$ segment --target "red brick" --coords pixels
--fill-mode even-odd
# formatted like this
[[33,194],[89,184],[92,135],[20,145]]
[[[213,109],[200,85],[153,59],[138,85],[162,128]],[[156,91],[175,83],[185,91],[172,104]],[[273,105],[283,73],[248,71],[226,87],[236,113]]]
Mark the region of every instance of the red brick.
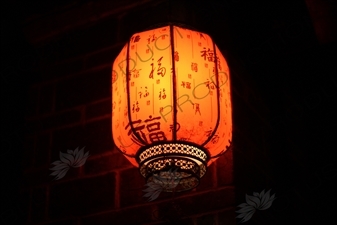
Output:
[[84,166],[84,170],[86,174],[92,174],[104,172],[108,172],[119,168],[128,167],[131,165],[129,161],[124,157],[122,153],[118,152],[117,153],[100,157],[93,160],[90,160],[90,156]]
[[53,63],[53,65],[49,65],[43,64],[44,66],[42,69],[41,74],[40,81],[51,80],[55,78],[65,77],[73,74],[78,73],[83,70],[83,59],[73,59],[75,60],[71,60],[61,63]]
[[120,28],[121,40],[127,40],[136,32],[143,30],[148,30],[150,26],[154,26],[153,18],[156,18],[156,23],[160,24],[161,23],[166,23],[167,19],[165,15],[168,15],[168,11],[169,7],[167,2],[160,2],[155,5],[149,6],[144,6],[146,7],[141,6],[127,11],[129,13],[125,15],[120,22]]
[[38,88],[30,88],[28,92],[26,97],[27,101],[26,106],[26,116],[33,116],[37,114],[38,98],[38,92],[39,92]]
[[26,73],[29,72],[35,72],[37,68],[37,63],[39,59],[38,53],[36,49],[30,48],[28,49],[30,50],[25,50],[19,54],[17,56],[17,63],[16,65],[17,69],[21,71]]
[[56,87],[56,110],[74,107],[83,104],[102,99],[107,98],[111,96],[111,67],[106,67],[98,71],[88,72],[58,83]]
[[111,98],[107,100],[94,104],[87,106],[85,111],[86,117],[86,119],[90,119],[92,118],[101,116],[110,114],[111,116],[112,112],[112,102]]
[[36,134],[42,132],[44,130],[44,126],[41,119],[37,119],[33,120],[26,120],[25,124],[24,125],[25,129],[25,133],[28,135]]
[[23,221],[27,221],[31,203],[31,195],[29,190],[23,190],[21,191],[20,191],[17,197],[18,201],[19,199],[18,203],[17,208],[18,206],[18,213],[22,219]]
[[208,214],[197,218],[197,225],[215,225],[215,214]]
[[22,224],[27,221],[26,220],[25,216],[19,212],[17,207],[8,207],[7,205],[7,208],[1,212],[1,222],[4,224],[8,225],[17,224]]
[[52,171],[47,168],[43,168],[43,169],[33,172],[26,173],[24,176],[23,181],[23,186],[33,186],[37,185],[46,184],[52,181],[53,177],[51,176],[49,176]]
[[72,58],[106,47],[111,46],[116,41],[117,37],[116,33],[117,27],[117,19],[112,17],[104,20],[97,23],[93,26],[87,26],[84,28],[80,28],[68,31],[64,33],[54,42],[44,46],[41,50],[45,55],[49,55],[49,59],[53,61],[58,61]]
[[144,193],[145,194],[142,190],[146,189],[145,183],[145,179],[141,175],[139,172],[138,168],[133,168],[121,172],[120,175],[120,203],[121,207],[130,206],[138,203],[140,204],[146,202],[146,198],[143,198]]
[[219,187],[228,185],[233,184],[233,152],[232,150],[228,150],[223,155],[218,158],[216,162],[217,166],[216,171],[217,169],[217,182]]
[[209,167],[208,167],[205,175],[200,179],[199,184],[196,188],[197,191],[203,191],[208,189],[212,189],[214,185],[213,177],[213,173],[215,173],[214,163]]
[[217,210],[224,209],[228,207],[233,206],[235,202],[235,196],[234,189],[232,186],[221,190],[213,191],[193,196],[187,196],[181,199],[174,199],[175,204],[179,209],[173,209],[172,206],[168,206],[168,203],[161,203],[158,205],[159,209],[159,216],[168,217],[172,211],[177,210],[184,216],[195,215],[202,213],[211,212]]
[[46,219],[46,204],[47,200],[46,193],[46,188],[36,188],[38,189],[33,189],[32,193],[31,210],[31,220],[35,222],[39,222],[47,220]]
[[232,208],[225,210],[218,213],[218,225],[233,225],[237,224],[235,218],[238,214],[235,213],[236,208]]
[[109,225],[113,224],[124,225],[137,225],[144,224],[147,222],[151,222],[152,220],[152,211],[151,207],[147,206],[142,206],[130,209],[111,212],[103,213],[99,215],[89,216],[82,218],[82,225],[91,225],[95,224],[100,225]]
[[49,85],[41,87],[40,90],[39,109],[39,113],[42,114],[47,113],[52,111],[54,98],[54,85],[52,84],[53,85]]
[[65,220],[50,221],[52,222],[43,223],[43,225],[78,225],[77,219],[63,219]]
[[[36,147],[34,155],[35,159],[34,160],[34,167],[46,166],[49,162],[50,143],[50,134],[46,134],[38,136],[37,141]],[[33,153],[32,151],[31,153]]]
[[[192,218],[183,218],[185,219],[180,218],[176,218],[173,216],[169,218],[167,218],[163,221],[167,221],[165,222],[156,223],[155,225],[194,225],[194,222]],[[208,225],[212,225],[214,224],[210,224]],[[152,225],[152,223],[150,224]]]
[[47,129],[60,126],[69,124],[79,122],[81,118],[81,112],[77,110],[70,110],[72,111],[68,111],[47,117],[47,118],[42,119],[42,121],[44,129]]
[[35,139],[31,137],[32,138],[27,138],[26,137],[24,146],[23,155],[22,164],[24,169],[31,168],[33,165],[33,160],[35,145]]
[[113,48],[109,48],[107,49],[92,55],[88,56],[85,61],[85,67],[86,69],[104,65],[109,64],[112,66],[112,64],[117,56],[119,54],[126,42],[122,42]]
[[72,181],[66,183],[56,184],[51,187],[50,198],[49,216],[53,219],[57,219],[75,216],[81,216],[95,213],[107,210],[110,210],[114,208],[115,194],[115,176],[113,173],[109,173],[109,174],[102,176]]
[[53,160],[59,158],[59,152],[66,152],[67,149],[75,150],[78,146],[81,148],[85,146],[84,152],[90,151],[89,152],[90,155],[97,155],[113,149],[113,145],[111,131],[111,118],[97,121],[86,124],[83,126],[78,126],[67,128],[62,129],[53,132],[52,157]]

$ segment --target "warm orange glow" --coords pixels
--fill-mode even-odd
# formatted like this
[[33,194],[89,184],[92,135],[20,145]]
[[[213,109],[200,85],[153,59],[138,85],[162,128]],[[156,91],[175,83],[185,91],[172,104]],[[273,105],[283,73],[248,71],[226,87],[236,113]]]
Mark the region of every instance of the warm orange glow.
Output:
[[[131,38],[129,43],[125,45],[113,64],[112,100],[113,104],[112,115],[112,128],[113,138],[116,145],[133,165],[139,166],[135,157],[140,147],[158,142],[181,141],[206,148],[210,156],[207,160],[208,166],[216,159],[212,157],[224,152],[232,140],[232,116],[229,69],[225,59],[210,37],[206,34],[175,26],[167,26],[135,34]],[[126,70],[130,79],[127,80]],[[127,69],[127,59],[130,64]],[[174,46],[170,46],[173,39]],[[174,108],[177,110],[175,115]]]

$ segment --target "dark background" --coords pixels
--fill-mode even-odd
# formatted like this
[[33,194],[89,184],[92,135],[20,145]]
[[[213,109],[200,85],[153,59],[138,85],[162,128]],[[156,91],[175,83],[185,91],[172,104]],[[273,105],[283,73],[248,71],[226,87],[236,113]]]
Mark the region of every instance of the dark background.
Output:
[[[261,1],[227,0],[222,2],[210,1],[192,1],[187,3],[185,14],[173,13],[178,20],[184,20],[199,30],[211,35],[228,60],[231,71],[233,92],[234,146],[234,183],[236,190],[236,205],[245,202],[245,194],[251,195],[264,189],[272,189],[278,198],[270,210],[258,212],[248,224],[326,224],[333,223],[336,210],[336,136],[336,111],[335,107],[337,87],[336,70],[336,22],[331,15],[336,15],[336,1],[331,0],[313,1]],[[130,8],[128,16],[118,27],[107,19],[98,19],[76,27],[62,30],[67,25],[67,20],[56,29],[47,27],[34,30],[33,24],[51,17],[85,6],[90,5],[90,1],[3,1],[1,29],[1,130],[1,178],[2,182],[1,201],[1,220],[6,224],[21,224],[26,219],[17,216],[17,209],[21,202],[20,193],[22,186],[30,187],[24,174],[25,164],[30,155],[25,153],[25,138],[31,128],[26,126],[31,104],[37,104],[26,96],[32,85],[64,76],[52,70],[45,74],[38,71],[51,62],[58,61],[85,53],[83,47],[93,50],[100,48],[100,44],[111,45],[115,42],[123,42],[133,33],[166,20],[169,12],[165,10],[166,2],[158,6],[145,6],[141,8]],[[92,26],[110,27],[104,35],[93,38],[86,35],[97,31]],[[118,47],[110,54],[97,60],[110,61],[119,51]],[[62,35],[71,35],[74,40],[70,44],[62,42]],[[61,109],[70,104],[65,101],[55,106]],[[96,15],[103,15],[103,9],[97,8]],[[84,22],[90,18],[81,13]],[[126,3],[115,1],[116,7]],[[114,30],[118,29],[118,36],[114,36]],[[53,34],[49,37],[40,38],[47,34]],[[44,58],[49,52],[51,58]],[[68,24],[77,24],[75,20]],[[72,98],[73,102],[80,101]]]

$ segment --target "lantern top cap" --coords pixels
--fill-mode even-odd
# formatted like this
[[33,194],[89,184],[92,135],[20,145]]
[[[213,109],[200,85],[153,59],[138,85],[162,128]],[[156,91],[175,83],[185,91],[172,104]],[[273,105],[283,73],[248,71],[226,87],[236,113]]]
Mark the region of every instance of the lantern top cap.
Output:
[[196,28],[186,24],[179,22],[173,21],[168,22],[158,23],[150,26],[145,29],[148,30],[149,30],[158,28],[166,26],[170,26],[171,25],[192,30],[196,30]]
[[207,32],[199,30],[192,26],[188,25],[184,23],[172,21],[168,22],[157,23],[139,31],[133,32],[133,34],[129,37],[131,38],[134,34],[152,30],[167,26],[174,26],[189,30],[203,33],[207,33]]

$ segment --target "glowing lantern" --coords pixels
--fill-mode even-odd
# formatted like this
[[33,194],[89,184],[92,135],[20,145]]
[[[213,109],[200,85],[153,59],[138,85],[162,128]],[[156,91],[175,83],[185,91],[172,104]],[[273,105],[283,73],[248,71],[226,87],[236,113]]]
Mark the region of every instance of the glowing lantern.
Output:
[[175,168],[179,175],[179,184],[175,187],[175,191],[189,190],[197,186],[201,177],[205,174],[207,167],[231,146],[232,134],[232,118],[229,70],[226,60],[212,40],[209,35],[192,30],[170,24],[170,25],[134,34],[114,61],[112,73],[112,134],[116,146],[134,166],[139,167],[141,173],[148,181],[153,179],[153,175]]

